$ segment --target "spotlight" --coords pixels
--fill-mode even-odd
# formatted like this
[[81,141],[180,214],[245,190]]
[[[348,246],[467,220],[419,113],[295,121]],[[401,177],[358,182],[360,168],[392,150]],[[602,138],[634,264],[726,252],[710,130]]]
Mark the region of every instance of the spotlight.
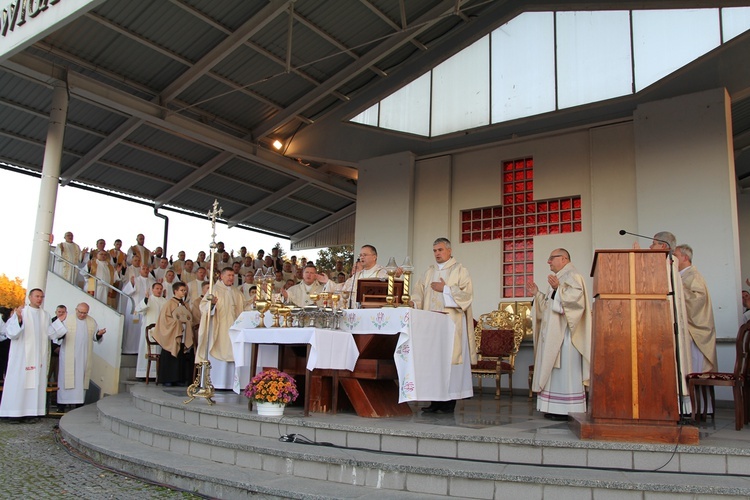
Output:
[[277,139],[272,143],[273,147],[277,150],[279,150],[282,148],[283,144],[282,142]]

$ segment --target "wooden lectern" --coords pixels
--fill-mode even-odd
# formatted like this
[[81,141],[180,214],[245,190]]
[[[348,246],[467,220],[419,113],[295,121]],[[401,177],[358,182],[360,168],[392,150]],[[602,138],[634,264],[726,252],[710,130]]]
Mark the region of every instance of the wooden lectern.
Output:
[[666,262],[666,250],[596,250],[592,270],[594,290],[591,374],[588,413],[571,414],[571,426],[581,439],[693,444],[698,444],[698,428],[691,426],[678,426],[679,416],[674,331],[669,297],[670,279]]

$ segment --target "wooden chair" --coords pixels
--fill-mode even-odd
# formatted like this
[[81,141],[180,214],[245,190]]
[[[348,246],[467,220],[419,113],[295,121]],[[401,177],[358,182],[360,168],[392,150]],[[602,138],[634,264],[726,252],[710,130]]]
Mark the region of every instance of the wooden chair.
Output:
[[150,367],[152,362],[155,362],[156,366],[156,371],[155,384],[158,385],[159,381],[158,377],[160,364],[160,354],[156,349],[159,345],[151,336],[151,331],[156,325],[152,323],[146,327],[146,333],[145,337],[147,350],[146,355],[147,360],[146,377],[146,386],[149,382]]
[[[703,420],[707,418],[707,400],[706,389],[708,389],[713,407],[715,409],[715,386],[729,386],[733,388],[733,394],[735,410],[735,430],[741,430],[744,424],[748,422],[749,417],[746,413],[747,401],[750,397],[746,389],[746,382],[750,374],[750,321],[740,326],[737,336],[736,345],[736,359],[733,373],[712,372],[702,373],[692,373],[687,376],[689,394],[691,399],[692,413],[692,419],[696,421],[696,415],[700,414],[701,408],[701,398],[705,403],[703,407]],[[700,386],[702,395],[697,391]]]
[[483,378],[491,376],[495,378],[496,386],[495,400],[500,398],[501,375],[507,374],[509,381],[509,389],[512,398],[512,378],[515,368],[515,358],[524,336],[523,322],[521,317],[503,310],[498,310],[481,315],[475,327],[475,336],[478,353],[478,363],[470,368],[473,375],[478,375],[479,387],[481,392]]

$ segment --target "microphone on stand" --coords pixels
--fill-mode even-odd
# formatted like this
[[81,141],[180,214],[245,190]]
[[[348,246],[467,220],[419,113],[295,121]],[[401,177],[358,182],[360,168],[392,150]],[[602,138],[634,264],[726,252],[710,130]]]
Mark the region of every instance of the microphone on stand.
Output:
[[354,292],[354,286],[356,279],[355,280],[356,272],[356,264],[360,262],[360,258],[358,257],[353,265],[352,282],[349,299],[348,308],[351,309],[351,305]]
[[670,251],[671,254],[672,249],[670,243],[664,240],[663,240],[656,238],[629,232],[623,229],[622,228],[619,232],[620,235],[624,235],[627,234],[642,238],[660,242],[665,244]]

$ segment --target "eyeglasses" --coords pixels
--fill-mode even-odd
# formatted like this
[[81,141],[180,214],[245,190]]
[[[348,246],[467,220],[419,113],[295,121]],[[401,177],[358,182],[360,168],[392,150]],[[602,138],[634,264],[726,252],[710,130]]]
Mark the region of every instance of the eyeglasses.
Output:
[[359,254],[360,259],[361,258],[374,255],[374,254],[369,253],[371,254]]
[[550,255],[549,259],[547,260],[550,261],[554,259],[554,258],[563,257],[565,256],[561,254],[557,254],[559,255]]
[[77,314],[86,315],[89,313],[87,312],[81,311],[77,309],[75,311]]

